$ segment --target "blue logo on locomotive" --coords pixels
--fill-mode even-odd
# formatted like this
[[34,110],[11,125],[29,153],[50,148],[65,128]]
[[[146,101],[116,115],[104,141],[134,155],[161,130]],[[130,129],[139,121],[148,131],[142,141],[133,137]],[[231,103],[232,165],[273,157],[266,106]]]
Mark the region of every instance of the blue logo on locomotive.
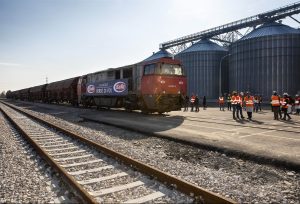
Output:
[[95,87],[95,86],[91,84],[92,85],[88,85],[87,90],[88,93],[95,93],[96,88]]
[[123,81],[119,81],[115,83],[113,87],[114,91],[118,93],[124,92],[126,89],[126,83],[122,82]]

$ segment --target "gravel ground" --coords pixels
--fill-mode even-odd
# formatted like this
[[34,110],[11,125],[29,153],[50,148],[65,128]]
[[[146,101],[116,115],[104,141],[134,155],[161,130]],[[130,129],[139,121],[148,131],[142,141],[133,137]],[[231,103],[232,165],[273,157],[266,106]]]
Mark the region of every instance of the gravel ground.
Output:
[[14,129],[13,130],[0,112],[0,203],[56,203],[61,201],[74,203],[76,201],[73,195],[68,192],[61,181],[50,167],[39,157],[36,154],[16,131]]
[[[96,111],[63,107],[59,106],[49,106],[42,104],[34,108],[41,113],[30,111],[50,121],[55,121],[66,128],[76,132],[83,136],[131,157],[186,180],[197,185],[235,200],[240,203],[300,203],[300,173],[276,168],[272,166],[262,165],[249,161],[233,158],[217,152],[203,150],[193,147],[154,137],[150,137],[137,133],[101,124],[83,121],[79,116],[82,112]],[[56,114],[54,116],[46,115],[41,112]],[[57,114],[59,109],[59,119]]]

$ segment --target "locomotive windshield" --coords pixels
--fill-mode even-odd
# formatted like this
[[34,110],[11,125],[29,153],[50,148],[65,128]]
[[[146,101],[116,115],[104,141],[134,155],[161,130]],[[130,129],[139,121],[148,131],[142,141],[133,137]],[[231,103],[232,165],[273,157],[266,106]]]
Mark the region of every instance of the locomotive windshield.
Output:
[[161,74],[164,75],[182,75],[183,73],[182,74],[182,70],[181,66],[177,65],[169,64],[162,64],[161,69]]
[[168,64],[161,64],[160,66],[157,64],[149,64],[144,67],[144,75],[150,75],[154,74],[161,75],[183,75],[182,68],[180,65]]

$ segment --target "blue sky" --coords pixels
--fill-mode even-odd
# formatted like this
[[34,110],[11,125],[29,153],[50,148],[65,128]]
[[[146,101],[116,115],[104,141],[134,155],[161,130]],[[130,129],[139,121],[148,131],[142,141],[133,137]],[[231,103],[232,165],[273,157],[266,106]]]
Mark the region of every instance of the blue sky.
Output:
[[[138,62],[150,56],[153,52],[158,51],[160,43],[217,26],[280,7],[295,2],[288,0],[255,0],[232,0],[228,1],[220,0],[201,1],[197,0],[0,0],[0,91],[15,90],[45,83],[47,75],[49,83],[55,81],[77,76],[104,69],[126,65]],[[299,27],[299,24],[291,20],[287,19],[282,22],[294,27]],[[299,20],[299,14],[295,16]]]

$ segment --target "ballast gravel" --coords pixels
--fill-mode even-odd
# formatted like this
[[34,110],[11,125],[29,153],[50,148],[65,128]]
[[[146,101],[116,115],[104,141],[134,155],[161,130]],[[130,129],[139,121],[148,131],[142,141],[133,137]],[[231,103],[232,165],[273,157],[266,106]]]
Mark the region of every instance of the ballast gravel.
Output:
[[[142,185],[149,186],[149,190],[146,189],[144,192],[140,191],[136,191],[136,189],[129,189],[122,191],[116,193],[118,197],[114,197],[114,195],[100,196],[104,203],[109,201],[114,202],[121,202],[125,201],[130,200],[134,197],[135,198],[145,195],[153,191],[151,183],[153,183],[153,181],[137,172],[131,170],[125,175],[100,182],[95,182],[83,184],[88,191],[95,191],[104,189],[108,188],[112,188],[119,185],[131,183],[136,182],[137,185]],[[17,113],[13,113],[13,118],[18,118],[18,123],[27,130],[31,130],[34,134],[34,130],[39,130],[41,135],[46,134],[47,132],[47,128],[43,129],[43,125],[36,123],[32,123],[31,121]],[[176,192],[165,189],[166,193],[164,199],[167,203],[171,198],[167,195],[172,195],[172,200],[175,202],[181,201],[181,199],[185,203],[191,203],[192,199],[188,196],[184,195],[180,192]],[[99,157],[107,160],[107,156],[103,157],[104,155],[100,156],[99,153],[95,152],[94,156],[90,156],[93,154],[86,154],[89,156],[83,160],[79,159],[72,159],[72,164],[78,166],[78,162],[97,161],[98,156]],[[77,145],[78,142],[70,141],[73,145]],[[84,166],[86,170],[86,165],[79,164],[80,166]],[[58,161],[58,163],[66,163],[64,162]],[[64,137],[68,140],[71,138]],[[132,192],[138,193],[133,195]],[[11,110],[7,110],[5,111],[11,112]],[[157,186],[156,190],[160,189]],[[48,135],[54,135],[48,133]],[[67,200],[63,202],[68,202]],[[110,199],[113,198],[113,200]]]
[[78,203],[74,196],[66,192],[66,188],[56,174],[41,158],[37,156],[34,150],[32,150],[22,137],[12,128],[1,112],[0,113],[0,203],[57,203],[64,200],[65,202],[74,203]]
[[281,169],[272,166],[259,164],[251,161],[242,160],[212,151],[208,151],[159,138],[146,136],[141,134],[109,126],[84,121],[80,118],[80,114],[87,114],[96,110],[91,110],[79,109],[52,105],[38,104],[33,107],[30,107],[36,111],[27,110],[36,115],[62,126],[107,147],[164,171],[197,185],[234,200],[240,203],[283,203],[300,204],[300,173],[298,172]]

